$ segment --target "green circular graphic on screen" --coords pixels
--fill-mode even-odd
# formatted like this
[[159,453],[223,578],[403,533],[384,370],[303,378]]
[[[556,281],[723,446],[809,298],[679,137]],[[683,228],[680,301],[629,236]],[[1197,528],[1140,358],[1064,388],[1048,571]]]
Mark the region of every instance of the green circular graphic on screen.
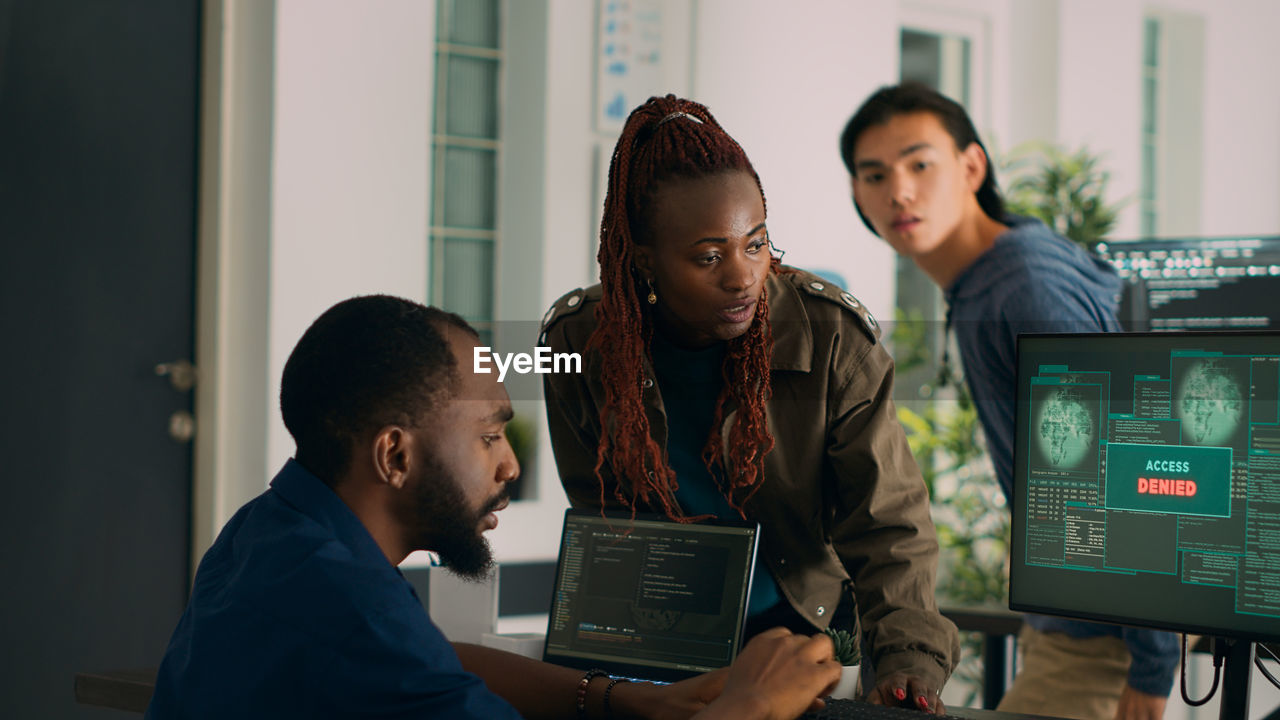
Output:
[[1177,410],[1182,423],[1184,441],[1200,445],[1217,446],[1229,445],[1241,421],[1244,404],[1240,382],[1231,370],[1216,360],[1209,359],[1189,365],[1178,389]]
[[1089,408],[1076,388],[1063,387],[1054,390],[1047,395],[1041,405],[1036,419],[1037,439],[1041,453],[1052,466],[1064,469],[1073,469],[1089,456],[1094,445],[1095,423]]

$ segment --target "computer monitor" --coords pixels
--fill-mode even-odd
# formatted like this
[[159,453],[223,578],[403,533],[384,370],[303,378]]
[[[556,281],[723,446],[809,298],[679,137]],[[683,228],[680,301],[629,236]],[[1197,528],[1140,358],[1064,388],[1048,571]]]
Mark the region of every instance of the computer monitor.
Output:
[[1126,282],[1118,316],[1125,328],[1134,331],[1153,331],[1199,329],[1280,329],[1280,304],[1272,299],[1280,296],[1280,236],[1240,236],[1235,237],[1152,239],[1100,243],[1095,249],[1100,256],[1112,264]]
[[1223,717],[1236,717],[1246,703],[1254,641],[1280,641],[1280,332],[1192,332],[1026,335],[1018,337],[1016,432],[1009,607],[1018,610],[1228,638],[1237,653],[1229,656],[1223,695]]

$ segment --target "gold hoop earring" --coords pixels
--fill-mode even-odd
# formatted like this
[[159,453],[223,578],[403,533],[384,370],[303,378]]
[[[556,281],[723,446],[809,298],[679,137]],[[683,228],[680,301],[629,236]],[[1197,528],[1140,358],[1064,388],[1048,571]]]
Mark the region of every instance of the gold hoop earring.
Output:
[[653,280],[651,278],[647,280],[649,291],[646,299],[649,304],[652,305],[656,304],[657,298],[654,288]]

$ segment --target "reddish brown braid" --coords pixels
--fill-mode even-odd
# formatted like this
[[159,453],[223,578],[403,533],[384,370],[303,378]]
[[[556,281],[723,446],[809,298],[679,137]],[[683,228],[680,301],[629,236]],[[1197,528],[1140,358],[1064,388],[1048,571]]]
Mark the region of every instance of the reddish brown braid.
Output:
[[[597,258],[601,269],[602,300],[596,310],[597,326],[587,345],[601,352],[605,402],[599,413],[602,430],[594,471],[600,480],[600,505],[607,500],[602,470],[607,464],[617,481],[613,496],[634,513],[638,505],[659,506],[669,518],[690,520],[677,511],[674,494],[678,483],[661,447],[652,439],[642,400],[642,358],[647,356],[653,321],[639,299],[647,293],[634,269],[634,246],[649,239],[649,213],[661,182],[676,178],[696,178],[737,171],[749,172],[765,200],[760,180],[745,153],[703,105],[671,95],[651,98],[630,114],[612,155]],[[765,419],[765,404],[770,394],[769,367],[772,345],[766,292],[757,304],[756,316],[745,334],[730,341],[722,369],[724,385],[717,400],[712,429],[702,455],[714,478],[719,467],[725,497],[738,512],[763,481],[763,458],[775,445]],[[720,428],[731,402],[739,411],[729,434],[729,467],[722,456]],[[780,272],[780,263],[774,258],[769,272]]]

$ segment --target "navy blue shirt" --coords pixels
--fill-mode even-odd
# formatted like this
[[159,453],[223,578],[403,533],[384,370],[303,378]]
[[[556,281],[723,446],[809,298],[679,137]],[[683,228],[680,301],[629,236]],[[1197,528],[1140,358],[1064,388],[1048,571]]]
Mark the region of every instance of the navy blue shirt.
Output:
[[411,586],[383,554],[362,523],[328,486],[291,459],[271,483],[271,488],[236,512],[200,563],[191,597],[162,661],[147,718],[278,718],[282,717],[471,718],[519,718],[514,709],[463,668],[451,645],[430,619]]
[[[991,248],[960,274],[946,293],[949,323],[954,329],[964,369],[998,480],[1007,500],[1012,500],[1014,462],[1016,382],[1016,337],[1021,332],[1096,332],[1120,330],[1115,313],[1122,284],[1117,275],[1105,262],[1057,234],[1038,220],[1010,215],[1004,219],[1009,229],[999,235]],[[1151,695],[1168,696],[1180,660],[1177,636],[1168,632],[1101,624],[1059,617],[1026,615],[1027,624],[1043,632],[1059,632],[1082,638],[1108,635],[1122,638],[1132,657],[1126,681],[1134,689]]]

